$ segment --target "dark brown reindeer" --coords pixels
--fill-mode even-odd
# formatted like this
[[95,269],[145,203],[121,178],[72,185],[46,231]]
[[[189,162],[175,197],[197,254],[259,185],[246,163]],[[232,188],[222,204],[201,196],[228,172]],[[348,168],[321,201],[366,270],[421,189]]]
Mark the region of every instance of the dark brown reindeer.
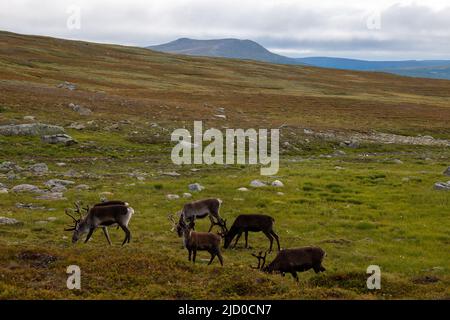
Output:
[[273,231],[273,225],[275,220],[271,217],[267,215],[257,214],[251,214],[249,215],[239,215],[235,220],[229,231],[225,232],[221,234],[224,238],[224,248],[228,248],[235,236],[236,238],[233,248],[236,246],[242,234],[245,233],[245,248],[248,248],[248,232],[263,232],[270,241],[270,245],[269,252],[272,252],[273,240],[275,238],[278,247],[278,251],[280,250],[280,246],[279,239],[278,235]]
[[221,237],[216,234],[208,232],[199,232],[193,231],[195,224],[195,219],[187,224],[182,220],[177,223],[173,217],[174,216],[169,215],[169,219],[177,229],[177,233],[179,237],[183,237],[183,242],[184,246],[188,251],[188,260],[191,261],[191,256],[193,263],[195,263],[197,251],[208,251],[211,256],[210,260],[208,264],[209,266],[213,261],[216,256],[217,256],[221,265],[223,266],[223,258],[220,251],[220,245]]
[[179,220],[178,224],[180,225],[182,221],[188,223],[192,222],[197,219],[201,219],[207,217],[209,217],[211,224],[208,232],[210,232],[215,225],[221,226],[222,231],[225,231],[226,220],[222,219],[219,214],[219,210],[222,202],[222,200],[215,198],[210,198],[187,203],[185,204],[183,208],[179,213]]
[[108,201],[106,202],[98,203],[91,208],[87,207],[83,209],[88,213],[83,217],[81,210],[81,206],[79,202],[75,202],[75,212],[79,214],[79,218],[78,219],[68,213],[67,208],[65,213],[74,220],[74,226],[73,226],[64,230],[67,231],[74,231],[71,242],[76,243],[83,234],[87,233],[85,243],[90,239],[94,231],[99,227],[101,227],[107,240],[110,245],[112,244],[108,232],[107,227],[116,224],[123,229],[126,235],[122,245],[131,241],[131,233],[128,228],[128,224],[134,212],[134,209],[128,206],[128,203],[121,201]]
[[308,246],[310,247],[305,247],[281,250],[270,264],[265,266],[266,253],[263,256],[261,251],[258,255],[254,254],[251,254],[258,259],[258,266],[252,268],[261,270],[268,273],[279,272],[283,276],[287,273],[291,273],[295,280],[298,282],[298,277],[297,272],[301,272],[313,269],[317,273],[325,271],[327,270],[322,266],[323,259],[326,255],[325,251],[318,247]]

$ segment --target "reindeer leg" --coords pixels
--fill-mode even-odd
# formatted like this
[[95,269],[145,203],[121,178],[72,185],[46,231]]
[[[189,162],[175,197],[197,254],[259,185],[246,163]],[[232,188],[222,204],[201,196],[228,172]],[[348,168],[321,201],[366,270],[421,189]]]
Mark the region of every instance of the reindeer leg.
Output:
[[299,279],[296,271],[292,271],[289,273],[291,273],[293,277],[296,281],[297,282],[299,282]]
[[188,261],[191,261],[191,255],[192,251],[190,250],[188,250]]
[[248,231],[245,231],[245,248],[248,248]]
[[197,251],[195,248],[193,251],[193,263],[195,263]]
[[236,246],[242,234],[242,232],[239,232],[236,238],[233,248],[236,248]]
[[128,227],[124,225],[120,225],[120,226],[125,233],[126,234],[124,239],[122,243],[122,247],[125,244],[130,237],[130,232],[128,228],[126,228]]
[[91,237],[95,229],[96,228],[91,228],[89,231],[84,243],[87,243]]
[[273,243],[273,239],[272,235],[268,232],[263,231],[265,232],[264,233],[269,240],[270,241],[270,245],[269,252],[273,251],[272,250]]
[[110,239],[107,227],[102,227],[103,232],[110,246],[111,245],[112,245],[111,239]]
[[210,214],[209,217],[211,224],[209,229],[208,232],[212,232],[211,231],[216,223],[215,222],[212,216]]
[[271,234],[275,239],[277,243],[278,249],[278,251],[280,251],[280,247],[279,238],[277,234],[272,230],[271,230],[270,234],[271,232]]
[[221,254],[220,250],[218,250],[217,254],[219,261],[221,265],[222,267],[223,265],[223,258]]
[[209,253],[211,254],[211,256],[210,260],[208,264],[208,265],[212,265],[211,264],[213,261],[216,255],[217,254],[213,251]]

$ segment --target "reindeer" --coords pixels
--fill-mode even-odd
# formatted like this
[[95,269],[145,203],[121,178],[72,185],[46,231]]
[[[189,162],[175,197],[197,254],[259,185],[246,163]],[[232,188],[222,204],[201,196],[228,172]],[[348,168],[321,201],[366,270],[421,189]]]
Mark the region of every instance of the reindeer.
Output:
[[279,272],[283,276],[287,273],[291,273],[293,277],[297,282],[299,281],[297,272],[301,272],[306,271],[312,268],[317,273],[327,271],[322,265],[323,259],[326,255],[325,251],[318,247],[309,246],[300,248],[286,249],[279,251],[274,260],[267,266],[265,266],[266,253],[263,256],[261,251],[258,255],[254,254],[251,254],[258,259],[258,266],[252,268],[261,270],[268,273]]
[[191,261],[191,255],[193,263],[195,263],[197,251],[208,251],[211,256],[210,260],[208,264],[209,266],[213,261],[216,256],[217,256],[222,267],[223,265],[223,258],[220,251],[220,245],[221,237],[216,234],[208,232],[199,232],[193,231],[195,224],[195,219],[188,224],[183,220],[181,220],[177,223],[173,217],[174,216],[169,215],[169,219],[173,223],[174,227],[172,230],[176,227],[177,231],[179,237],[183,237],[183,242],[184,246],[188,251],[188,260]]
[[196,201],[185,204],[183,208],[179,213],[179,220],[178,224],[180,225],[183,221],[188,223],[188,224],[198,218],[200,219],[208,216],[211,222],[208,232],[210,232],[215,225],[217,225],[223,230],[221,231],[226,231],[226,220],[222,219],[219,214],[219,210],[222,202],[222,200],[214,198],[210,198]]
[[279,239],[278,235],[273,231],[273,225],[275,220],[271,217],[267,215],[255,214],[249,215],[239,215],[235,220],[229,231],[221,234],[224,238],[224,248],[228,248],[235,236],[236,238],[233,248],[235,248],[243,232],[245,233],[245,248],[249,247],[248,246],[248,232],[258,232],[262,231],[270,241],[270,245],[269,252],[273,251],[272,250],[273,240],[275,238],[278,247],[278,251],[280,250],[280,246]]
[[122,245],[131,241],[131,233],[128,228],[128,224],[134,212],[134,209],[128,206],[128,203],[120,201],[110,201],[97,204],[91,208],[87,207],[83,209],[87,212],[86,216],[82,216],[81,210],[79,202],[75,202],[75,212],[81,216],[77,219],[70,214],[66,208],[66,214],[74,220],[74,226],[73,226],[64,230],[67,231],[74,231],[72,238],[72,243],[76,243],[83,234],[88,233],[84,243],[86,243],[91,237],[96,228],[101,227],[109,244],[112,245],[108,232],[107,227],[111,225],[116,224],[123,229],[126,235],[122,243]]

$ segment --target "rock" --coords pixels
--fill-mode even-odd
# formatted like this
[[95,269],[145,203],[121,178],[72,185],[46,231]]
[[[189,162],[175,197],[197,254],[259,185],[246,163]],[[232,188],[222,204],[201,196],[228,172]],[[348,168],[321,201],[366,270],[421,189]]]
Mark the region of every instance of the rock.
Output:
[[346,140],[348,141],[344,141],[340,143],[341,148],[342,147],[346,147],[353,148],[355,149],[360,147],[360,143],[358,141],[354,141]]
[[23,120],[30,121],[34,121],[35,119],[35,117],[33,116],[25,116],[24,115]]
[[403,161],[402,161],[398,159],[394,159],[391,161],[395,164],[403,164]]
[[183,198],[191,198],[192,196],[192,194],[190,193],[183,193]]
[[36,199],[43,200],[65,200],[65,199],[62,192],[48,192],[36,197]]
[[280,196],[283,196],[285,194],[282,192],[277,192],[276,194]]
[[304,134],[309,135],[315,134],[314,133],[314,131],[310,129],[304,129],[303,132],[304,130]]
[[226,119],[226,115],[220,114],[215,114],[217,115],[213,115],[218,118]]
[[18,166],[13,162],[9,161],[5,161],[0,164],[0,172],[6,172],[17,171],[21,171],[22,169],[22,168]]
[[55,164],[59,167],[63,167],[66,166],[66,163],[62,162],[59,162]]
[[8,193],[8,189],[4,187],[0,187],[0,194],[7,194]]
[[58,88],[68,89],[68,90],[72,91],[76,89],[76,85],[67,81],[65,81],[57,85]]
[[198,183],[192,183],[194,184],[189,184],[188,187],[190,191],[201,191],[205,188],[203,186]]
[[82,184],[75,186],[74,189],[79,190],[88,190],[91,188],[87,185],[85,184]]
[[52,222],[57,220],[57,217],[48,217],[47,220]]
[[67,146],[69,146],[77,143],[77,141],[75,140],[70,136],[66,134],[57,134],[53,135],[45,135],[41,137],[41,140],[46,143],[53,144],[60,144],[58,143],[64,144]]
[[52,188],[58,186],[62,186],[66,187],[66,186],[74,184],[75,182],[69,180],[55,179],[51,179],[46,182],[43,184],[47,187],[51,189]]
[[44,163],[36,163],[38,164],[34,164],[28,167],[28,170],[34,173],[39,174],[47,173],[48,171],[48,166]]
[[61,134],[65,133],[65,129],[59,126],[38,123],[31,124],[6,125],[0,126],[0,135],[11,136],[37,136],[48,135]]
[[74,104],[75,103],[70,103],[69,106],[71,109],[79,114],[84,116],[88,116],[92,114],[92,112],[89,108]]
[[180,198],[178,195],[174,194],[167,194],[166,197],[168,200],[175,200]]
[[86,128],[87,127],[84,124],[80,123],[73,122],[75,123],[71,123],[68,127],[68,128],[78,130],[82,130]]
[[249,191],[249,189],[245,187],[241,187],[236,190],[240,191],[245,192]]
[[334,166],[335,170],[344,170],[344,168],[340,166],[335,166],[335,168]]
[[334,153],[335,156],[342,156],[346,155],[346,152],[341,150],[336,150]]
[[0,225],[11,225],[20,224],[21,222],[17,220],[12,218],[2,217],[0,215]]
[[448,167],[444,172],[443,174],[449,176],[450,176],[450,167]]
[[72,169],[64,173],[64,177],[68,177],[72,178],[75,177],[79,177],[80,175],[74,170]]
[[32,203],[22,203],[18,202],[17,204],[16,202],[16,208],[28,209],[35,210],[42,210],[46,208],[42,206],[37,206]]
[[439,190],[450,191],[450,181],[446,182],[448,183],[443,182],[439,182],[435,183],[434,188],[435,190]]
[[35,193],[42,193],[43,191],[39,188],[36,186],[29,184],[21,184],[12,188],[11,191],[18,193],[26,192]]
[[281,181],[277,180],[274,181],[270,184],[275,187],[284,187],[284,185]]
[[180,176],[182,175],[176,172],[164,172],[161,174],[174,177]]
[[51,188],[51,192],[56,193],[62,193],[67,191],[67,188],[65,186],[61,185],[58,185]]
[[251,180],[250,186],[253,187],[265,187],[266,185],[265,183],[259,180],[253,180],[252,182]]

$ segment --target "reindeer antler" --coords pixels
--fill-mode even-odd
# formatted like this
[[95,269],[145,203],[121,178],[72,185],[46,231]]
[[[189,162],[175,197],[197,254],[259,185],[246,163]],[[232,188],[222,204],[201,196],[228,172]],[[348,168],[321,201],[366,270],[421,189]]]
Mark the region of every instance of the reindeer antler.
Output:
[[70,214],[69,215],[68,209],[65,209],[65,214],[72,218],[74,222],[74,225],[68,228],[65,228],[64,231],[72,231],[76,229],[76,227],[80,220],[78,219],[77,219]]
[[176,220],[175,219],[173,214],[168,214],[168,219],[172,224],[172,225],[171,231],[172,233],[175,228],[177,224]]
[[[264,253],[264,255],[262,255],[262,251],[260,251],[258,255],[252,253],[252,257],[253,256],[258,259],[258,265],[257,267],[249,266],[253,269],[257,269],[260,270],[264,268],[265,263],[267,254],[267,252]],[[262,264],[261,266],[261,262],[262,260]]]

